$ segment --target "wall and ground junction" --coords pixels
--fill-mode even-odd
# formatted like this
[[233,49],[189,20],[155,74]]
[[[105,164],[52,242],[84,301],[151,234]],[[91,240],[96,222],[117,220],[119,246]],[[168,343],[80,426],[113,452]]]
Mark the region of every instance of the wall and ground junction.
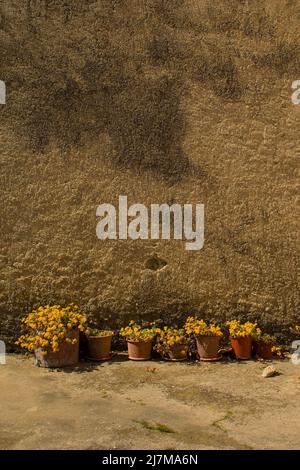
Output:
[[[299,201],[300,107],[291,103],[291,83],[300,77],[299,4],[295,1],[269,0],[248,2],[235,0],[217,2],[181,0],[16,1],[0,2],[0,77],[7,85],[7,103],[0,106],[1,209],[0,294],[0,336],[11,343],[18,330],[19,318],[26,310],[44,303],[77,303],[99,323],[117,327],[130,318],[163,319],[172,324],[190,313],[221,320],[233,317],[255,319],[272,331],[286,337],[299,312],[298,270],[299,266],[299,214],[296,206]],[[201,251],[186,251],[182,240],[99,240],[96,236],[96,206],[105,202],[117,205],[119,195],[127,195],[129,203],[205,204],[205,244]]]

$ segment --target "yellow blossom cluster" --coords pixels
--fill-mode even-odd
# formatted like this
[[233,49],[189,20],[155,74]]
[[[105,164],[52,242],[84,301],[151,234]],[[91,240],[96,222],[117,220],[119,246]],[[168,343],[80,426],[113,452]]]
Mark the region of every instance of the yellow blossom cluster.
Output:
[[157,337],[157,341],[154,348],[160,353],[170,352],[168,351],[174,346],[187,344],[187,338],[184,329],[170,328],[166,326],[162,330],[161,328]]
[[261,334],[263,335],[259,335],[258,338],[259,341],[265,344],[275,344],[276,342],[276,337],[272,335],[266,334]]
[[296,325],[292,327],[289,329],[294,333],[300,333],[300,325]]
[[121,328],[120,333],[121,336],[126,337],[127,340],[134,341],[145,342],[149,342],[153,341],[154,337],[160,332],[160,329],[155,327],[155,325],[151,324],[147,327],[144,327],[138,324],[132,320],[127,327],[123,328]]
[[252,336],[255,338],[259,338],[261,335],[261,330],[257,327],[257,323],[253,323],[249,322],[241,323],[237,320],[231,320],[226,323],[226,324],[229,328],[229,333],[232,338],[236,338],[243,337]]
[[94,336],[98,337],[113,336],[114,332],[110,330],[102,330],[90,328],[87,328],[85,332],[87,336],[96,337]]
[[185,335],[184,329],[180,329],[170,328],[166,326],[162,329],[161,329],[157,340],[169,346],[172,346],[178,344],[184,344],[188,341]]
[[281,358],[284,358],[284,351],[282,347],[278,346],[273,346],[271,350],[273,354],[274,355]]
[[184,326],[185,331],[189,335],[194,334],[197,336],[219,336],[219,337],[223,336],[223,334],[220,327],[214,324],[215,323],[209,324],[208,324],[202,319],[200,320],[195,317],[189,316],[191,317],[188,317]]
[[15,343],[21,347],[33,353],[38,347],[48,352],[57,352],[61,343],[65,341],[75,344],[77,340],[68,337],[71,331],[77,329],[81,331],[85,331],[86,316],[80,312],[78,306],[73,304],[64,308],[59,305],[51,305],[42,306],[30,313],[22,319],[22,325],[24,332]]

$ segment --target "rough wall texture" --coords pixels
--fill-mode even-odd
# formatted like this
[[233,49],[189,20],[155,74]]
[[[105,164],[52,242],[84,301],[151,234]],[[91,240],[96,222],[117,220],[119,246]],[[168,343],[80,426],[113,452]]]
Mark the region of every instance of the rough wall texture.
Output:
[[[300,78],[299,2],[291,0],[230,0],[215,2],[203,0],[100,0],[96,1],[44,0],[2,0],[0,4],[0,79],[7,81],[7,106],[0,106],[1,180],[1,257],[0,330],[4,338],[13,338],[21,312],[39,304],[77,302],[99,322],[115,325],[130,318],[164,318],[170,322],[192,312],[220,319],[236,316],[257,319],[272,330],[287,333],[289,325],[297,320],[299,309],[297,274],[299,257],[297,199],[300,146],[300,106],[291,105],[291,82]],[[105,202],[117,204],[119,194],[127,195],[130,203],[205,203],[205,246],[200,252],[185,252],[183,241],[101,241],[96,238],[96,205]]]

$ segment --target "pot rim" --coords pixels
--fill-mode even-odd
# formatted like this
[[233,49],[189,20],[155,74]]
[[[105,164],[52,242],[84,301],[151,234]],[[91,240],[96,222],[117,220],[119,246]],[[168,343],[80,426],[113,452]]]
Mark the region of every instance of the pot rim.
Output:
[[233,340],[246,339],[250,338],[253,339],[253,336],[251,335],[247,335],[245,336],[235,337],[231,336],[229,337],[231,341],[232,338]]
[[98,339],[110,337],[114,336],[114,333],[110,334],[104,335],[90,335],[89,334],[88,339]]
[[257,341],[256,340],[257,344],[264,346],[271,346],[273,347],[275,343],[276,342],[268,343],[267,343],[263,341]]
[[219,335],[195,335],[196,338],[200,337],[213,338],[220,338],[223,336]]
[[127,342],[135,344],[142,344],[140,343],[144,344],[148,344],[153,342],[153,340],[147,341],[138,341],[130,340],[126,340]]
[[180,347],[184,347],[182,346],[188,347],[188,343],[178,343],[180,344],[175,344],[171,346],[169,346],[169,349]]

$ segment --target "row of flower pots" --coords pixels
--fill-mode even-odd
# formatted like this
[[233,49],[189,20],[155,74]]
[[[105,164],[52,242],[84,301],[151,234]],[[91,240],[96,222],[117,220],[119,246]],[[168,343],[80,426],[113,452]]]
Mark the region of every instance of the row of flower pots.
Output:
[[[128,354],[130,359],[139,360],[145,360],[150,358],[152,348],[159,353],[164,358],[171,360],[184,360],[188,358],[189,346],[193,338],[196,342],[197,350],[200,360],[205,361],[216,361],[222,358],[220,351],[220,340],[223,335],[220,327],[213,324],[207,324],[204,320],[200,320],[194,317],[188,317],[183,329],[178,329],[166,327],[162,329],[154,327],[150,328],[143,328],[132,321],[128,327],[121,329],[120,334],[127,338]],[[243,360],[247,360],[254,356],[257,356],[264,359],[271,359],[273,356],[273,350],[275,346],[276,338],[267,334],[262,334],[256,323],[247,322],[243,324],[235,320],[227,322],[229,329],[231,346],[236,358]]]
[[[79,362],[79,341],[80,333],[86,338],[88,354],[88,359],[96,361],[105,361],[111,357],[111,345],[114,331],[91,329],[86,326],[87,320],[86,316],[80,312],[78,306],[73,305],[63,308],[58,305],[51,306],[47,305],[31,312],[22,321],[24,332],[19,338],[17,344],[22,348],[34,353],[36,364],[45,367],[60,367],[74,365]],[[188,317],[183,328],[158,327],[154,324],[140,325],[132,321],[125,327],[121,329],[119,333],[127,342],[129,360],[149,360],[153,353],[171,361],[181,361],[187,359],[192,345],[196,344],[199,357],[201,361],[216,361],[222,358],[219,344],[223,333],[220,327],[213,323],[208,324],[203,320],[192,317]],[[237,359],[250,359],[253,355],[269,360],[273,355],[273,351],[275,344],[275,338],[269,335],[263,334],[256,324],[251,322],[241,323],[237,320],[227,322],[231,346]]]

